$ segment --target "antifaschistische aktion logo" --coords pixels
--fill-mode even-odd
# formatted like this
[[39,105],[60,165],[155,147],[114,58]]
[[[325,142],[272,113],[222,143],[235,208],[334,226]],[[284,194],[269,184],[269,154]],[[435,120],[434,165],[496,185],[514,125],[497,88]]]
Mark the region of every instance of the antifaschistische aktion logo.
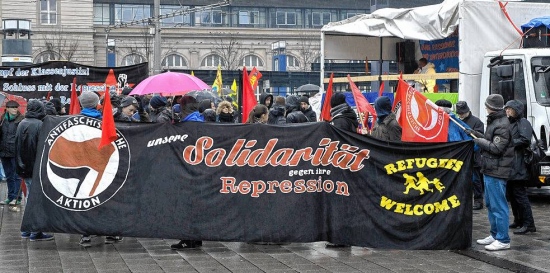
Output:
[[101,120],[84,116],[73,116],[60,123],[49,132],[42,153],[40,165],[40,180],[43,192],[47,198],[58,206],[71,211],[87,211],[103,204],[115,195],[124,184],[127,178],[130,166],[130,152],[127,141],[123,135],[117,130],[118,139],[108,145],[98,149],[101,138]]

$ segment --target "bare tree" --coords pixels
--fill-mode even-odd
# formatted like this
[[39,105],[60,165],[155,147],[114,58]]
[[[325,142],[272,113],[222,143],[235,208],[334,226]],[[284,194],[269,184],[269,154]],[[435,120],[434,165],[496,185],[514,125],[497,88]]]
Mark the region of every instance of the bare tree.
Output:
[[128,60],[129,63],[134,64],[144,62],[148,62],[151,58],[153,47],[152,43],[153,37],[149,33],[149,29],[147,27],[138,29],[138,36],[131,36],[130,40],[125,40],[123,44],[118,47],[119,52],[124,56],[128,56],[130,55],[132,59]]
[[304,71],[311,71],[311,65],[316,59],[320,57],[320,46],[318,43],[318,37],[313,37],[310,33],[302,32],[299,36],[299,40],[297,44],[298,60],[299,58],[301,69]]
[[79,39],[70,36],[60,28],[44,33],[43,37],[45,44],[45,51],[49,54],[49,60],[63,60],[72,61],[79,47]]
[[222,68],[229,70],[237,70],[241,64],[244,54],[242,49],[242,45],[235,36],[236,33],[232,34],[224,33],[211,33],[221,38],[214,39],[214,52],[220,56],[223,59]]

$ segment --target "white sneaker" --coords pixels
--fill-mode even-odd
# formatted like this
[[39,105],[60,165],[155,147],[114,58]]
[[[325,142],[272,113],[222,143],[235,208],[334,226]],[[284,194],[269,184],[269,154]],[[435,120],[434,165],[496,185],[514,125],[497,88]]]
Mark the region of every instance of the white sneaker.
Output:
[[499,241],[495,240],[494,242],[489,245],[486,245],[485,248],[486,250],[493,251],[503,250],[510,249],[510,243],[502,243]]
[[491,235],[487,237],[486,238],[477,240],[477,244],[485,245],[489,245],[496,241]]

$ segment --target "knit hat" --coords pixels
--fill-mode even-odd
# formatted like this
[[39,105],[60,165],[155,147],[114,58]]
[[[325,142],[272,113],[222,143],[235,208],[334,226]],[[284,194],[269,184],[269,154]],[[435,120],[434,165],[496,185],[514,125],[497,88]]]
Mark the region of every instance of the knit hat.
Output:
[[99,103],[99,99],[98,95],[93,92],[87,91],[83,92],[82,93],[78,98],[83,109],[84,108],[96,108]]
[[150,101],[150,106],[156,109],[167,105],[167,100],[165,97],[159,96],[154,96]]
[[299,100],[301,104],[303,102],[309,105],[310,103],[309,104],[309,99],[310,98],[304,96],[300,97],[300,100]]
[[124,95],[129,95],[130,93],[133,89],[129,87],[124,87],[122,90],[121,94]]
[[494,111],[498,111],[503,109],[504,105],[504,101],[503,97],[499,94],[493,94],[488,96],[485,102],[485,106],[489,109]]
[[13,100],[9,100],[6,104],[6,108],[18,108],[20,106],[19,103]]
[[346,99],[344,94],[340,92],[337,92],[332,95],[330,103],[331,107],[334,107],[341,104],[346,103]]
[[137,101],[134,97],[130,96],[126,96],[122,101],[120,105],[123,108],[127,107],[131,105],[132,105],[137,108],[139,107],[139,105]]
[[456,113],[461,115],[464,114],[468,113],[470,110],[470,109],[466,101],[458,101],[455,106],[456,108]]

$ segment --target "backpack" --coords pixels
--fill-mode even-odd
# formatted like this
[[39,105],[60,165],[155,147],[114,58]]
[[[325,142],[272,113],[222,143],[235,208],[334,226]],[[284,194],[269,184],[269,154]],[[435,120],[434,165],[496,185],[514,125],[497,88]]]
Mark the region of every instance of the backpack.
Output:
[[530,145],[526,148],[524,156],[524,161],[527,166],[527,170],[530,175],[531,179],[537,181],[540,174],[539,169],[539,163],[545,156],[544,145],[541,140],[538,139],[533,129],[533,136],[535,140],[534,142],[532,141]]

